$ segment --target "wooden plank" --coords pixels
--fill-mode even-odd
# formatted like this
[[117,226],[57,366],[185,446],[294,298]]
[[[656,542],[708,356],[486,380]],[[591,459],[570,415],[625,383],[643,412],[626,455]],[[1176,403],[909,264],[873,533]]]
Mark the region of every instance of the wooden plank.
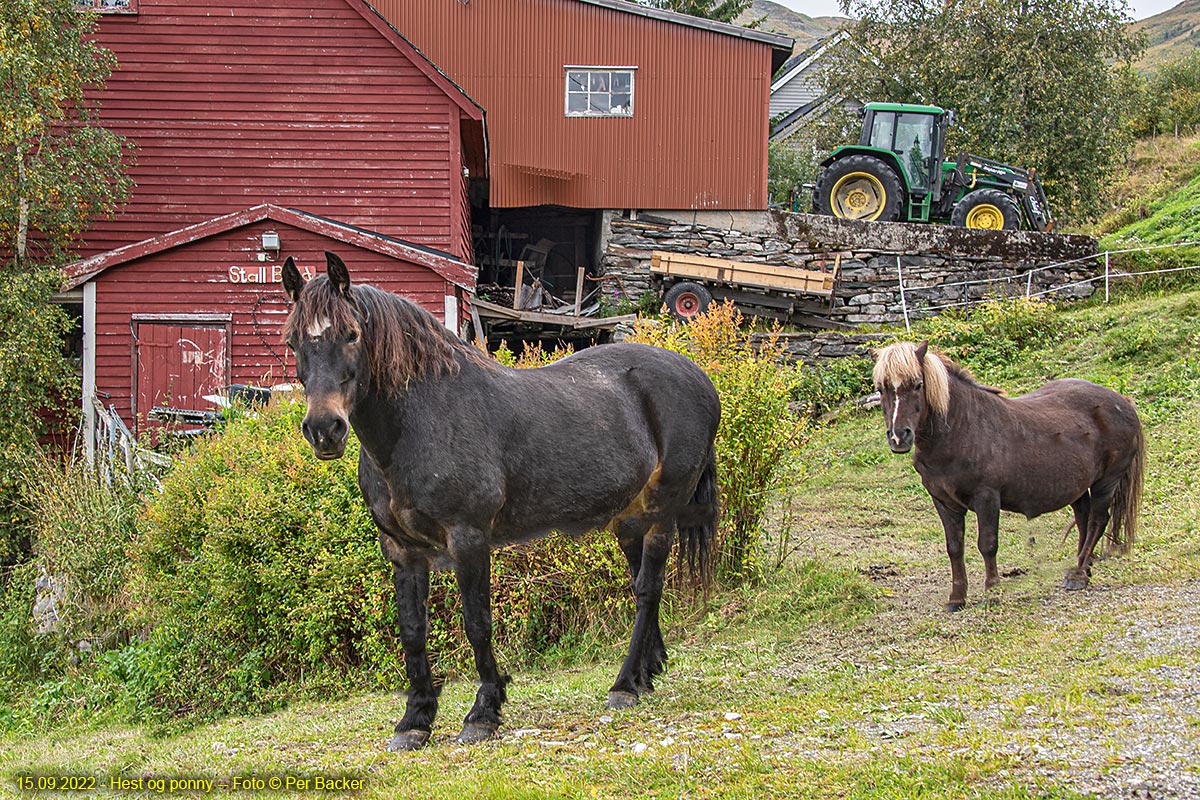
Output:
[[788,267],[656,251],[651,258],[651,271],[668,276],[786,291],[791,291],[828,296],[832,293],[834,276],[827,273]]
[[514,291],[513,308],[519,310],[521,307],[521,300],[523,284],[524,261],[517,261]]
[[598,327],[614,327],[619,324],[625,322],[631,322],[637,319],[637,314],[630,314],[603,318],[582,318],[578,320],[575,326],[578,329],[586,329]]
[[470,315],[474,329],[476,341],[482,348],[486,350],[486,337],[485,332],[476,303],[478,302],[475,297],[469,296],[468,304],[470,311]]
[[579,267],[577,273],[575,292],[574,314],[577,318],[580,316],[582,301],[582,296],[585,272],[585,268]]

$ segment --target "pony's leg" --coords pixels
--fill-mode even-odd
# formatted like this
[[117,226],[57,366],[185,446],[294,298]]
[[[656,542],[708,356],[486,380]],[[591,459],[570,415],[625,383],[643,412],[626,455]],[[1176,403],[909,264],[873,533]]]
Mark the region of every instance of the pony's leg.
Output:
[[978,533],[978,548],[983,558],[985,566],[985,589],[990,590],[1000,583],[996,560],[998,548],[998,534],[1000,515],[1000,500],[999,493],[994,491],[980,491],[975,498],[974,511],[977,517]]
[[1085,492],[1081,497],[1071,503],[1073,513],[1078,534],[1077,555],[1082,552],[1086,546],[1088,535],[1090,511],[1090,492]]
[[[667,659],[667,653],[661,631],[659,618],[656,614],[651,620],[642,655],[642,662],[635,680],[636,692],[639,696],[653,691],[653,678],[662,672]],[[636,597],[637,580],[640,573],[643,556],[643,541],[650,524],[640,519],[627,519],[621,521],[617,527],[618,542],[628,561],[631,575],[631,587]]]
[[480,685],[474,705],[464,720],[464,725],[457,737],[458,743],[471,744],[494,738],[502,721],[501,708],[506,699],[506,686],[511,680],[510,676],[500,674],[494,656],[492,641],[492,617],[490,603],[490,549],[483,534],[455,535],[452,545],[455,561],[455,572],[463,603],[464,625],[468,639],[473,649]]
[[953,509],[935,498],[933,502],[944,527],[947,554],[950,560],[952,583],[950,597],[945,609],[950,612],[961,610],[966,605],[967,589],[967,578],[964,559],[965,509]]
[[1109,486],[1102,480],[1091,486],[1086,538],[1081,535],[1076,567],[1066,573],[1063,587],[1069,591],[1082,590],[1088,585],[1094,549],[1110,521],[1110,510],[1117,482],[1113,480]]
[[674,526],[654,524],[643,540],[641,565],[635,582],[636,614],[629,652],[615,681],[609,692],[608,705],[610,709],[629,708],[636,704],[638,697],[638,676],[642,671],[649,643],[653,638],[653,631],[658,628],[658,617],[664,580],[665,565],[674,539]]
[[389,751],[405,751],[418,749],[429,740],[438,705],[438,690],[432,680],[426,648],[428,625],[427,603],[430,581],[428,565],[423,559],[406,559],[393,563],[394,581],[400,633],[404,655],[405,666],[410,685],[405,714],[395,728],[395,734],[387,746]]

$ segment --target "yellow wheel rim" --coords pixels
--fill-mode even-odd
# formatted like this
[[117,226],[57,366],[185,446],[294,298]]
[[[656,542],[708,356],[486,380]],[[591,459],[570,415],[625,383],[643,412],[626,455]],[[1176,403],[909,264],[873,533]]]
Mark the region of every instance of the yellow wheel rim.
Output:
[[1004,216],[1001,208],[989,203],[983,203],[971,209],[966,216],[966,228],[1000,230],[1004,228]]
[[886,190],[881,181],[875,176],[866,172],[852,172],[839,179],[834,185],[831,192],[831,204],[834,215],[840,218],[862,220],[876,220],[882,214],[887,200]]

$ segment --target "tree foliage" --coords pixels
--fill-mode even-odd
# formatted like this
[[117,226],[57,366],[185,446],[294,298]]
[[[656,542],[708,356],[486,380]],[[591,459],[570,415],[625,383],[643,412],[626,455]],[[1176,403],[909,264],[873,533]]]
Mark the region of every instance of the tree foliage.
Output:
[[1200,49],[1161,66],[1146,82],[1142,107],[1136,122],[1135,133],[1140,136],[1189,133],[1200,129]]
[[923,0],[843,0],[843,9],[857,20],[849,29],[853,47],[839,48],[833,57],[839,62],[824,74],[828,89],[839,96],[856,100],[930,103],[958,111],[958,127],[952,131],[948,152],[964,151],[1039,170],[1057,217],[1077,220],[1088,218],[1100,210],[1106,178],[1131,145],[1129,126],[1125,124],[1132,108],[1123,90],[1130,61],[1143,49],[1142,37],[1129,31],[1126,0],[953,0],[946,2]]
[[57,258],[84,229],[89,218],[114,212],[128,194],[131,183],[122,164],[132,149],[123,138],[95,123],[95,103],[88,94],[102,88],[115,65],[115,57],[88,37],[95,27],[95,14],[77,10],[73,0],[5,0],[0,6],[0,250],[20,264],[29,259],[30,235],[37,231],[38,260]]
[[751,0],[651,0],[646,4],[652,7],[673,11],[699,17],[732,24],[739,15],[751,6]]

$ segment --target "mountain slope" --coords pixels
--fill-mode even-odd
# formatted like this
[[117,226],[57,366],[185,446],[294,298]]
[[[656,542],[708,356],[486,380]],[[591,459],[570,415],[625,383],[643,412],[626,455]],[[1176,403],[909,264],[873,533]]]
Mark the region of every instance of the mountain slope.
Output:
[[847,19],[840,17],[813,17],[797,12],[769,0],[754,0],[750,8],[735,21],[739,24],[745,25],[761,18],[756,30],[790,36],[795,40],[794,53],[801,52],[838,29]]
[[1134,23],[1134,29],[1145,33],[1148,38],[1148,49],[1137,65],[1143,69],[1153,69],[1162,64],[1188,54],[1200,46],[1200,0],[1185,0],[1167,11]]

